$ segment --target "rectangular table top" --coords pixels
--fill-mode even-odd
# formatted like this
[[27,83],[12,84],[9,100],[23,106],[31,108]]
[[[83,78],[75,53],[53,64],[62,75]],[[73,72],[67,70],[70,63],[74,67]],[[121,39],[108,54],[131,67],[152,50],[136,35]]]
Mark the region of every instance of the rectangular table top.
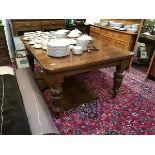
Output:
[[42,49],[38,49],[32,48],[34,47],[27,42],[29,41],[24,41],[22,38],[24,37],[21,37],[22,40],[26,47],[33,56],[40,64],[43,68],[43,69],[47,70],[51,72],[57,72],[74,69],[76,68],[80,68],[84,66],[88,66],[101,64],[107,62],[108,64],[108,62],[126,59],[131,57],[135,54],[134,53],[126,50],[117,48],[111,45],[106,45],[102,42],[98,40],[95,40],[94,42],[94,46],[98,49],[100,50],[96,51],[91,51],[90,53],[85,51],[83,54],[79,55],[75,55],[71,53],[70,55],[63,57],[58,58],[52,57],[47,55],[47,51]]

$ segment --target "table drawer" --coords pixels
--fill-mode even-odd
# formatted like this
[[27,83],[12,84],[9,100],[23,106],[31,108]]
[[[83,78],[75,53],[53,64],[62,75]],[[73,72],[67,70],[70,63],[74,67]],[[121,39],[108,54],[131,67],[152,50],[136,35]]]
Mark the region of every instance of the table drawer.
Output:
[[52,26],[59,25],[57,26],[61,25],[64,25],[65,23],[65,21],[63,20],[44,20],[46,21],[41,21],[41,26],[50,26],[54,25]]
[[5,46],[7,45],[6,40],[4,38],[0,38],[0,47]]
[[39,27],[40,25],[40,21],[26,21],[22,22],[14,22],[14,26],[15,28],[24,27],[36,27],[34,26]]
[[105,29],[101,29],[101,36],[107,36],[107,30]]
[[100,40],[101,40],[104,46],[109,46],[113,45],[113,40],[110,38],[106,36],[101,36]]
[[106,35],[113,38],[117,38],[117,32],[112,31],[108,30],[107,29]]
[[127,44],[127,42],[123,41],[118,40],[120,41],[113,39],[113,45],[118,48],[124,49],[128,49]]
[[122,33],[118,32],[116,33],[115,34],[115,38],[123,40],[128,40],[129,39],[129,35],[127,34]]
[[90,31],[90,36],[96,39],[100,39],[100,34],[95,33],[91,32]]

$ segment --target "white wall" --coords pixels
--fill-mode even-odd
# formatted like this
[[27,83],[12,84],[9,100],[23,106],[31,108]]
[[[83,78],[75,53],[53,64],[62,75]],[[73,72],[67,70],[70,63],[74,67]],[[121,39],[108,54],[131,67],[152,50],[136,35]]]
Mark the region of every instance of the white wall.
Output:
[[94,22],[100,22],[100,18],[94,18],[96,19],[92,18],[87,18],[86,21],[87,24],[94,24]]
[[9,52],[10,58],[15,58],[15,52],[12,40],[12,38],[9,25],[9,20],[5,19],[3,19],[2,22],[4,26],[4,29],[7,43]]

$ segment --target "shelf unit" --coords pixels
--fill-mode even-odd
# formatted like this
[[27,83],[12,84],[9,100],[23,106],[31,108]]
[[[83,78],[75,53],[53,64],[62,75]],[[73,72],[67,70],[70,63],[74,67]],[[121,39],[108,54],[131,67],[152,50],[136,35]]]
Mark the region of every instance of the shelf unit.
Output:
[[[91,36],[95,38],[100,39],[106,44],[111,44],[119,48],[126,49],[132,51],[134,51],[135,45],[135,43],[137,39],[138,33],[134,33],[126,31],[122,31],[111,28],[110,26],[106,27],[95,25],[91,25],[90,32]],[[125,25],[137,24],[141,24],[142,19],[102,19],[99,21],[112,21],[122,23]]]
[[63,19],[12,19],[10,20],[12,27],[14,36],[17,36],[23,34],[23,32],[32,31],[37,31],[37,30],[41,31],[45,31],[52,30],[61,29],[65,28],[65,20]]

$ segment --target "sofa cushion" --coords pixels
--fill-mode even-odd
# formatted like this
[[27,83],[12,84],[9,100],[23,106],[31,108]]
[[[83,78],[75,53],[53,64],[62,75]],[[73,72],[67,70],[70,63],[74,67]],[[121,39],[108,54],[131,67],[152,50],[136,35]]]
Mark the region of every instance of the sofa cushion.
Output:
[[0,134],[7,135],[27,135],[31,134],[31,133],[27,117],[25,111],[22,98],[20,93],[16,78],[14,75],[11,75],[8,74],[4,75],[0,75]]
[[52,117],[45,101],[34,79],[32,71],[28,68],[21,68],[23,69],[19,69],[16,71],[16,75],[19,86],[23,99],[26,112],[30,126],[32,134],[36,134],[38,135],[43,134],[58,133],[58,131],[52,119]]
[[0,66],[0,75],[8,74],[13,75],[14,75],[14,72],[12,67],[6,66]]

